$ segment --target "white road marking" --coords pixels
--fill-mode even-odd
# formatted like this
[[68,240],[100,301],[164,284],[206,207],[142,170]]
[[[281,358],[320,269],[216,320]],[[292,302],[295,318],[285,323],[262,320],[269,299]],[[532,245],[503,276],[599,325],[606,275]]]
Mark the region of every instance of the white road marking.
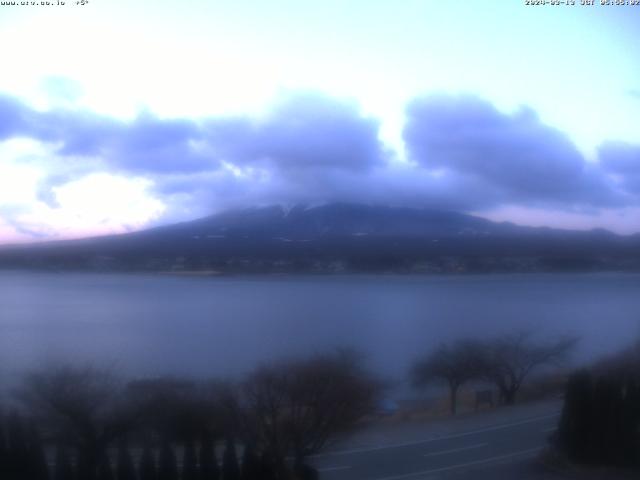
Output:
[[330,467],[318,468],[317,470],[320,472],[326,472],[333,471],[346,470],[351,468],[353,467],[347,466],[336,466],[334,467]]
[[424,454],[425,457],[429,457],[442,455],[468,450],[479,448],[489,445],[486,443],[482,443],[480,444],[479,444],[463,447],[452,449],[434,452]]
[[396,448],[419,445],[448,439],[461,438],[466,436],[509,428],[515,426],[531,423],[559,416],[560,412],[531,418],[525,420],[476,430],[452,435],[436,437],[416,441],[369,447],[359,448],[330,452],[323,453],[310,456],[309,458],[319,458],[331,456],[338,456],[356,453],[361,453]]
[[512,458],[514,457],[526,455],[540,451],[544,446],[530,449],[493,457],[481,460],[471,462],[463,463],[445,467],[418,472],[393,476],[378,478],[374,480],[398,480],[429,475],[466,467],[479,465]]

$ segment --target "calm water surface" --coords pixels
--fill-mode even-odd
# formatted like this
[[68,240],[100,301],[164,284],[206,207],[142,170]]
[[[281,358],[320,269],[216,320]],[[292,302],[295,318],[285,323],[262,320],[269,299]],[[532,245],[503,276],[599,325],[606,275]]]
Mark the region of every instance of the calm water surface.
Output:
[[591,358],[632,341],[640,332],[640,275],[619,274],[575,275],[415,276],[315,276],[197,278],[140,275],[0,272],[0,373],[10,374],[32,367],[61,361],[109,363],[131,375],[148,375],[165,373],[216,376],[238,375],[262,361],[288,355],[300,355],[337,346],[356,347],[367,354],[371,366],[388,377],[401,378],[416,356],[441,342],[463,335],[484,336],[532,325],[542,336],[578,332],[582,337],[577,359]]

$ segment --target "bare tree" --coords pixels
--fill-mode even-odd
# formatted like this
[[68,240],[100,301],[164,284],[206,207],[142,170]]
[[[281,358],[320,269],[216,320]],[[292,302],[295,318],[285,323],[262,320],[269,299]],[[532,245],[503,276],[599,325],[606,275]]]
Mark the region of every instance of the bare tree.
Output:
[[450,413],[455,416],[457,409],[457,397],[459,389],[463,384],[478,376],[479,372],[480,344],[474,341],[463,340],[450,344],[443,344],[427,356],[414,364],[411,374],[414,386],[421,387],[437,381],[446,383],[449,389],[450,399]]
[[287,369],[280,366],[264,366],[253,372],[245,382],[242,389],[241,401],[243,434],[246,440],[253,443],[264,451],[268,451],[270,458],[281,463],[276,468],[285,469],[284,461],[288,447],[288,440],[286,434],[286,417],[288,408],[287,395],[289,381]]
[[79,455],[80,477],[87,479],[93,479],[109,445],[130,430],[135,425],[138,413],[120,401],[120,383],[110,371],[92,368],[58,367],[30,374],[26,379],[19,395],[35,419],[45,426],[56,435],[60,441],[65,441],[76,447]]
[[320,451],[333,436],[351,430],[363,416],[373,412],[382,384],[365,371],[356,353],[343,351],[333,355],[318,356],[291,366],[291,382],[289,391],[290,413],[289,429],[295,456],[300,461],[306,456]]
[[307,360],[286,362],[278,365],[260,368],[250,376],[245,384],[243,397],[248,417],[249,430],[253,435],[254,442],[271,457],[278,471],[285,469],[284,459],[287,454],[293,454],[297,465],[302,465],[306,456],[318,452],[336,435],[353,429],[360,420],[374,408],[381,384],[364,370],[359,357],[346,351],[333,354],[319,355]]
[[532,371],[545,365],[553,365],[565,361],[577,343],[577,337],[564,337],[554,341],[540,342],[535,342],[530,331],[525,331],[512,334],[504,335],[488,341],[484,345],[481,352],[481,376],[487,380],[494,383],[499,390],[502,402],[509,405],[515,403],[517,394],[526,378]]
[[194,442],[206,435],[214,438],[222,436],[222,425],[225,421],[222,403],[223,385],[213,382],[208,383],[185,379],[180,379],[169,377],[136,380],[128,383],[125,390],[128,401],[136,407],[141,413],[142,425],[156,433],[162,438],[175,440],[186,443]]

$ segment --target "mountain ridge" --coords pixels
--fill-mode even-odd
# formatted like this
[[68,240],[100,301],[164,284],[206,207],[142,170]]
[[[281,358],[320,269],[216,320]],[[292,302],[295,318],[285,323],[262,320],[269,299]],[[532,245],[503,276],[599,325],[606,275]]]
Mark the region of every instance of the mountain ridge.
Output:
[[117,235],[0,247],[0,268],[40,268],[108,270],[257,272],[410,271],[537,271],[569,269],[604,270],[609,269],[640,270],[640,235],[619,235],[603,229],[584,231],[522,226],[507,222],[494,222],[484,218],[453,211],[344,203],[331,203],[318,206],[297,205],[287,208],[278,205],[231,210],[194,220]]

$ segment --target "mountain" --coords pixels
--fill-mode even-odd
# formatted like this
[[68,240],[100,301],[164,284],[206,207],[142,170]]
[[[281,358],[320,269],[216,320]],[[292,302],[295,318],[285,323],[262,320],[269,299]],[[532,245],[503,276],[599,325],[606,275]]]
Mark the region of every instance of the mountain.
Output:
[[479,217],[448,211],[337,203],[314,207],[296,206],[288,210],[278,206],[230,211],[197,220],[126,234],[49,243],[0,247],[0,268],[22,268],[205,272],[328,272],[351,271],[401,272],[482,272],[505,271],[608,270],[640,270],[640,235],[620,236],[604,230],[578,231],[518,226],[510,223],[497,223]]

